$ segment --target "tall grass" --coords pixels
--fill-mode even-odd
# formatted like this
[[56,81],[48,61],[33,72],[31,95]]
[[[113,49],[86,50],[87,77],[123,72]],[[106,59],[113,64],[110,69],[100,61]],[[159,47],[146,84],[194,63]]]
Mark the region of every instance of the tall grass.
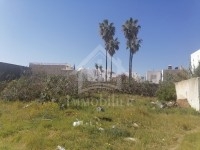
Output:
[[[161,109],[153,107],[150,103],[152,101],[156,101],[156,99],[147,97],[134,96],[126,94],[115,94],[111,95],[104,93],[93,93],[89,99],[82,99],[80,103],[75,104],[71,103],[66,109],[60,109],[59,103],[48,102],[44,103],[40,103],[36,101],[28,102],[18,102],[20,101],[10,102],[0,101],[0,149],[19,150],[24,150],[31,149],[35,150],[42,149],[55,149],[59,145],[68,149],[131,149],[141,149],[166,150],[178,144],[178,140],[182,134],[183,135],[197,128],[200,123],[200,118],[199,113],[191,109],[174,108],[168,109]],[[73,122],[77,120],[83,120],[83,126],[73,127]],[[106,110],[103,112],[97,112],[96,107],[100,105]],[[128,141],[124,139],[128,137],[136,138],[136,141]],[[198,142],[199,134],[190,136],[197,138],[196,145]],[[185,143],[190,143],[190,138],[186,136]],[[97,99],[99,101],[104,101],[101,103],[96,103]],[[139,126],[137,127],[133,126],[135,122]],[[83,105],[85,100],[88,105]],[[104,130],[100,130],[101,127]]]
[[200,148],[200,132],[196,132],[196,133],[187,134],[183,139],[181,142],[179,148],[178,146],[178,150],[192,150],[190,149],[195,150],[199,150]]

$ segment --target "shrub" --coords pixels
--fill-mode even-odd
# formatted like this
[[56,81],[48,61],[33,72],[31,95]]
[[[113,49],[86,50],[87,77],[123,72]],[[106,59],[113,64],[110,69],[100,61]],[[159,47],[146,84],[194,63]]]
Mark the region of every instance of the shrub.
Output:
[[156,92],[158,88],[158,86],[159,85],[148,82],[140,82],[132,81],[131,84],[130,84],[126,82],[127,83],[122,83],[122,92],[125,93],[139,95],[145,96],[149,96],[151,97],[156,96]]
[[40,75],[33,75],[31,76],[24,76],[17,80],[14,80],[8,83],[8,84],[3,90],[1,95],[4,100],[10,100],[8,101],[18,100],[27,101],[35,99],[40,97],[40,94],[44,87],[44,77]]
[[57,101],[61,98],[60,97],[73,96],[77,95],[78,89],[77,82],[76,82],[77,80],[75,75],[72,75],[67,77],[65,76],[48,76],[45,82],[45,87],[43,91],[41,93],[41,100],[42,98],[45,102],[46,101],[54,99]]
[[18,81],[14,80],[12,81],[11,81],[3,91],[1,95],[4,100],[14,100],[18,99],[17,96],[17,89],[16,91],[17,86],[17,82]]
[[200,61],[198,67],[194,69],[193,73],[193,77],[200,77]]
[[9,82],[10,81],[0,81],[0,93],[2,93],[2,92]]
[[131,135],[130,132],[124,129],[116,128],[113,128],[109,129],[105,130],[105,131],[107,135],[113,137],[111,138],[125,137],[129,137]]
[[164,83],[160,83],[159,88],[156,93],[156,97],[157,96],[159,100],[169,101],[172,100],[176,100],[176,93],[175,86],[173,82],[162,82]]

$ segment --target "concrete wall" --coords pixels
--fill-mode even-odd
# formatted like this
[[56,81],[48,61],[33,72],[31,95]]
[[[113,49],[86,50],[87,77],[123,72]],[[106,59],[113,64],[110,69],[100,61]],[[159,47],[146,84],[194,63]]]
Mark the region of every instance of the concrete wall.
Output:
[[197,109],[195,110],[200,111],[200,87],[199,89],[200,85],[200,78],[191,78],[193,79],[186,80],[179,82],[175,83],[177,98],[178,99],[187,99],[189,104],[190,104],[192,108]]

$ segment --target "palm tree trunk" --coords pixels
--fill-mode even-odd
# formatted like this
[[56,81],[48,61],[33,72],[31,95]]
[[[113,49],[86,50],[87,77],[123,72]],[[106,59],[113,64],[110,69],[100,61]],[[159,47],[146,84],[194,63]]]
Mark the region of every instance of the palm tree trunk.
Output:
[[111,58],[111,68],[110,77],[110,81],[112,77],[112,55]]
[[132,62],[133,54],[130,49],[129,63],[129,85],[130,85],[132,77]]
[[98,67],[97,70],[97,77],[99,77],[98,71]]
[[105,73],[106,83],[107,81],[107,49],[106,51],[106,75]]

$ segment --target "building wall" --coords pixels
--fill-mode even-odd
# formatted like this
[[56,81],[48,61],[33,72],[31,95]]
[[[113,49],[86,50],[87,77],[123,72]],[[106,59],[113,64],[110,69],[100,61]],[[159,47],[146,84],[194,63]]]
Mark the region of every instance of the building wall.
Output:
[[162,70],[162,80],[160,81],[175,81],[173,82],[177,81],[178,77],[178,73],[179,74],[184,71],[181,69],[164,69],[166,70]]
[[70,65],[66,64],[49,64],[51,63],[47,64],[34,63],[30,63],[29,66],[33,74],[34,73],[45,73],[49,75],[66,75],[71,72],[73,71],[73,69]]
[[191,68],[193,72],[194,70],[194,69],[198,67],[200,60],[200,49],[191,54]]
[[200,111],[200,98],[199,100],[200,92],[200,78],[191,78],[193,79],[186,80],[179,82],[175,83],[177,98],[178,99],[187,99],[189,104],[191,105],[191,107],[198,111]]
[[159,83],[161,80],[161,71],[147,71],[146,78],[147,81],[154,83],[159,84]]

